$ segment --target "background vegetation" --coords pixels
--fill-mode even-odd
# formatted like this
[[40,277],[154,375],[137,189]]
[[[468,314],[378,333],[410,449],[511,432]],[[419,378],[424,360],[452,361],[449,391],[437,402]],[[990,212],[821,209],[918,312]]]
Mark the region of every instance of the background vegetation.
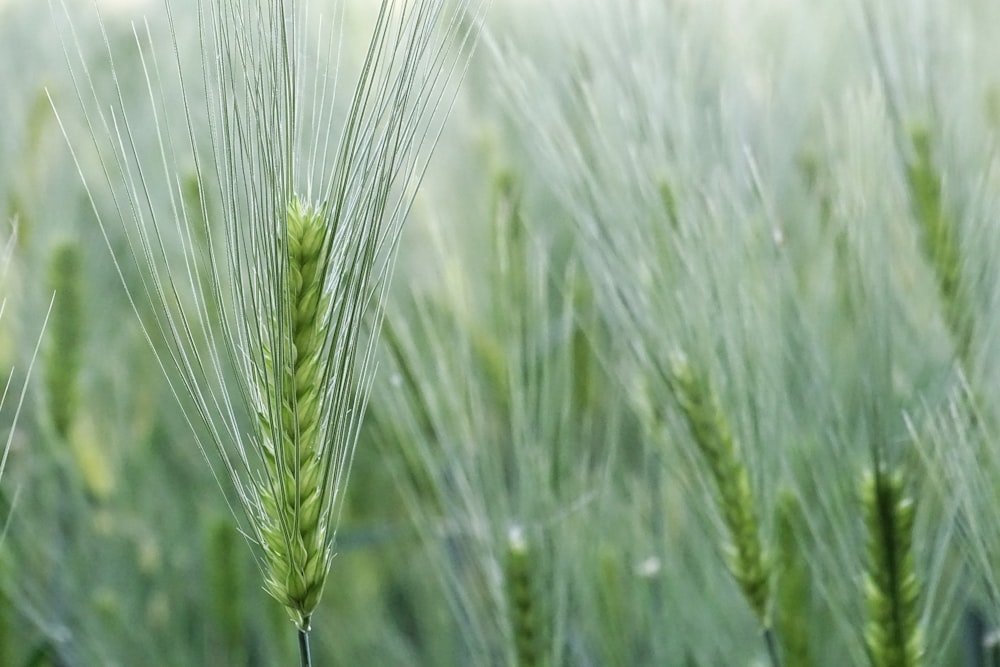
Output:
[[[984,0],[612,2],[496,2],[403,237],[379,352],[379,368],[356,456],[314,644],[316,665],[997,665],[1000,449],[998,443],[1000,186],[999,4]],[[69,136],[88,136],[49,7],[25,0],[0,0],[0,211],[14,246],[2,283],[8,309],[0,322],[0,365],[19,387],[51,302],[53,307],[0,488],[0,665],[294,665],[292,624],[265,592],[248,549],[133,314],[108,252],[126,253],[125,235],[102,238],[51,106],[57,106]],[[101,3],[108,43],[101,38],[90,2],[69,7],[94,78],[107,84],[110,48],[130,116],[150,142],[156,125],[136,55],[174,57],[159,3]],[[173,2],[182,62],[198,67],[196,14]],[[83,175],[101,178],[96,154],[82,155]],[[346,31],[347,64],[367,44]],[[192,206],[202,195],[193,177],[181,187]],[[133,25],[157,38],[137,47]]]

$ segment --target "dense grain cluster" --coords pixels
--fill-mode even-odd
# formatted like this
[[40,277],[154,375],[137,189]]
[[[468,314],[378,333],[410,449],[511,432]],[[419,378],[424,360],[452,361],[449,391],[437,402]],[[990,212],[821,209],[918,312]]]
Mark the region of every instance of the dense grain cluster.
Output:
[[326,548],[327,518],[324,514],[321,453],[320,407],[323,336],[321,325],[329,301],[324,293],[326,229],[322,217],[296,199],[289,206],[287,216],[287,301],[278,330],[284,333],[277,348],[266,354],[267,363],[271,365],[264,377],[281,380],[261,388],[266,402],[281,405],[277,421],[266,417],[262,426],[268,482],[262,486],[261,500],[263,511],[262,533],[268,569],[267,590],[286,607],[299,629],[308,629],[310,615],[320,598],[328,566]]

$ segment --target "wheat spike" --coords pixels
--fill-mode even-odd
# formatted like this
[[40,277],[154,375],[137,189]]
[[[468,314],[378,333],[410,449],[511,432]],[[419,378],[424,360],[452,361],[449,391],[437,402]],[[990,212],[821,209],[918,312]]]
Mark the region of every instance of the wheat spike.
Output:
[[867,549],[868,561],[864,579],[864,585],[869,614],[865,637],[873,667],[915,667],[920,664],[923,653],[923,642],[918,622],[918,601],[919,587],[914,565],[912,544],[915,507],[913,500],[904,493],[903,475],[898,471],[876,470],[865,475],[862,485],[862,502],[868,537]]
[[323,336],[321,325],[329,308],[329,298],[325,293],[324,251],[327,233],[322,217],[295,198],[287,209],[287,307],[280,313],[284,320],[276,328],[284,333],[279,350],[270,350],[264,355],[271,369],[262,376],[269,381],[260,387],[262,403],[276,404],[280,409],[261,417],[267,481],[261,487],[261,530],[268,569],[266,588],[286,608],[299,628],[308,629],[309,617],[319,600],[329,563],[326,536],[329,530],[329,513],[323,511],[320,412]]
[[747,469],[741,458],[728,420],[706,378],[698,374],[682,356],[672,360],[671,375],[673,389],[694,441],[714,480],[716,493],[716,505],[729,532],[730,542],[727,548],[727,564],[762,628],[769,629],[768,606],[770,595],[770,571],[764,552]]

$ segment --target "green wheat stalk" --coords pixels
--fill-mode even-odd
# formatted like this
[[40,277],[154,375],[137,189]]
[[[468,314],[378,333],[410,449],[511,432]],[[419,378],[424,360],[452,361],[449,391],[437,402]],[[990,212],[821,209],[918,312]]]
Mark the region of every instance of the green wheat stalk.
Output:
[[[166,343],[158,357],[192,425],[203,424],[208,452],[213,448],[232,487],[269,593],[283,605],[297,627],[302,664],[311,663],[308,632],[331,565],[341,504],[374,374],[374,351],[402,226],[476,33],[483,4],[477,0],[383,0],[377,7],[358,81],[343,118],[336,113],[334,50],[309,58],[307,26],[315,26],[320,40],[329,40],[331,29],[306,1],[258,0],[251,2],[199,3],[203,85],[209,92],[203,114],[181,67],[181,45],[175,46],[180,106],[170,108],[163,65],[139,52],[152,103],[159,163],[144,162],[135,121],[125,113],[113,57],[110,72],[120,103],[107,110],[85,65],[73,73],[88,127],[100,153],[102,136],[112,139],[111,157],[101,156],[113,200],[113,213],[103,213],[93,189],[87,188],[97,216],[120,218],[141,284],[130,283],[120,260],[115,263],[150,342]],[[191,155],[197,174],[200,212],[186,209],[183,195],[193,187],[177,162],[181,152]],[[166,119],[179,109],[189,137],[176,143]],[[74,28],[64,35],[71,65],[84,59]],[[207,121],[213,152],[202,154],[194,126]],[[333,30],[347,35],[345,5],[338,5]],[[154,38],[148,24],[135,34],[139,45]],[[209,208],[207,201],[220,201],[221,214]],[[112,247],[110,224],[101,228]],[[73,152],[82,176],[80,149]]]
[[902,472],[877,469],[866,474],[862,483],[861,497],[867,534],[867,567],[865,572],[864,585],[869,615],[865,638],[873,667],[915,667],[921,664],[924,651],[922,634],[920,630],[918,605],[919,587],[913,560],[913,533],[915,506],[913,499],[905,494]]

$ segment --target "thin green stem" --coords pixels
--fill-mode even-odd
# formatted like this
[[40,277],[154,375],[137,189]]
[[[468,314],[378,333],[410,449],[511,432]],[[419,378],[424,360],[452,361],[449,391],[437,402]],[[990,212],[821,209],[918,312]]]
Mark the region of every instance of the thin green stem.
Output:
[[300,659],[300,667],[312,667],[311,655],[309,641],[308,618],[306,618],[304,626],[297,628]]
[[773,628],[767,628],[763,630],[763,635],[772,667],[781,667],[781,662],[779,654],[777,639]]

